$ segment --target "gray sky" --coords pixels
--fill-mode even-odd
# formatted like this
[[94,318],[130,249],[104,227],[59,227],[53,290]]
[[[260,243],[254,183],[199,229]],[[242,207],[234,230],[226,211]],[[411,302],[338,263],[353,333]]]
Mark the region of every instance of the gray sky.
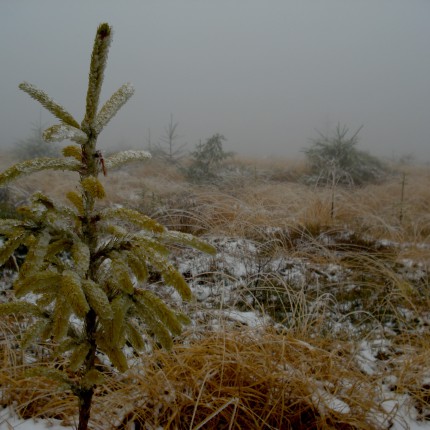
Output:
[[89,61],[94,36],[98,23],[106,21],[114,27],[114,33],[102,96],[102,102],[124,82],[131,82],[137,91],[100,136],[101,147],[119,143],[124,147],[143,148],[149,128],[154,143],[161,137],[172,113],[182,139],[191,151],[198,141],[218,132],[224,134],[228,140],[225,147],[241,154],[297,157],[316,135],[315,128],[324,132],[341,123],[354,130],[363,124],[359,148],[388,157],[413,153],[418,160],[430,161],[430,1],[423,0],[92,0],[0,0],[0,145],[4,146],[30,136],[32,123],[42,122],[48,125],[56,121],[16,86],[25,80],[43,89],[81,121],[83,116]]

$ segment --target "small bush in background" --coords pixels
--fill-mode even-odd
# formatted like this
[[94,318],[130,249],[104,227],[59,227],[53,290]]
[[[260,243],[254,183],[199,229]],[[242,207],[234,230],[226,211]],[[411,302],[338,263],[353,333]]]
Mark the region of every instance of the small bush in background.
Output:
[[205,143],[200,142],[200,143],[196,145],[196,149],[191,154],[191,164],[185,171],[187,177],[194,182],[210,182],[218,179],[223,166],[223,162],[228,158],[233,156],[233,153],[224,151],[223,147],[223,143],[227,139],[221,134],[217,133],[207,139]]
[[367,183],[374,183],[383,179],[386,174],[386,168],[380,160],[369,154],[356,148],[358,141],[358,135],[362,127],[360,128],[348,138],[349,129],[345,126],[339,124],[336,129],[333,135],[327,135],[319,132],[319,137],[312,140],[312,146],[304,151],[311,169],[311,175],[307,178],[307,182],[319,185],[363,185]]

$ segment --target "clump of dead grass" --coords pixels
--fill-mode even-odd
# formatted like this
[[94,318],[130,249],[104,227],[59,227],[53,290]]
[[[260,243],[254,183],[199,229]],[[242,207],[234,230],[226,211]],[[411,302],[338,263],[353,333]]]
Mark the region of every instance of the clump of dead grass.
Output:
[[291,336],[267,332],[258,334],[252,330],[226,333],[210,333],[203,338],[186,345],[177,345],[172,352],[157,351],[139,367],[135,368],[111,393],[103,397],[103,407],[113,411],[120,405],[128,405],[126,420],[132,420],[150,428],[181,429],[313,429],[363,429],[382,428],[372,420],[371,414],[387,415],[378,405],[378,395],[371,383],[353,363],[352,357],[343,346],[321,340],[309,342]]
[[[197,339],[192,337],[185,338],[170,352],[159,350],[141,357],[127,374],[123,376],[112,373],[104,385],[98,387],[94,405],[92,429],[125,429],[128,423],[135,422],[135,428],[156,429],[244,429],[375,429],[388,428],[389,414],[379,406],[379,393],[371,378],[361,372],[355,364],[351,346],[339,341],[303,338],[273,331],[242,330],[226,332],[209,332]],[[0,374],[4,405],[13,403],[23,417],[48,417],[61,419],[66,423],[72,423],[76,399],[70,392],[60,391],[57,384],[45,378],[21,378],[15,374],[12,378],[4,368]]]

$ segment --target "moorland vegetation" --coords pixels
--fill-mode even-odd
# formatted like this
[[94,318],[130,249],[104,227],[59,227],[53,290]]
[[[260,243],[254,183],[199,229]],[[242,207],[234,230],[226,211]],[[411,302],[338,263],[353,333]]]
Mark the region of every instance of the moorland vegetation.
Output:
[[[1,299],[4,311],[0,319],[0,381],[3,406],[12,406],[23,417],[58,418],[65,424],[78,426],[77,399],[82,413],[88,413],[87,395],[91,391],[91,429],[158,429],[378,429],[407,428],[409,419],[424,422],[430,420],[430,330],[429,260],[430,256],[430,171],[426,166],[378,164],[378,180],[343,182],[348,166],[331,161],[337,172],[317,171],[317,177],[331,180],[305,181],[316,174],[316,163],[248,159],[225,152],[221,133],[210,137],[179,165],[163,157],[123,166],[113,161],[137,157],[135,153],[100,161],[91,131],[97,123],[97,105],[87,101],[87,118],[81,125],[68,119],[78,141],[63,150],[69,172],[25,166],[10,170],[7,153],[1,159],[2,178],[16,175],[16,181],[1,188]],[[347,129],[338,127],[336,138],[355,153],[356,134],[348,138]],[[312,148],[312,159],[317,149],[333,158],[330,136]],[[65,112],[55,109],[63,125],[49,130],[48,137],[63,130]],[[100,27],[95,42],[104,44],[109,28]],[[44,94],[27,85],[23,89],[37,99]],[[23,169],[38,170],[29,177],[21,174]],[[60,325],[53,317],[65,314]],[[187,314],[190,323],[181,328]],[[217,254],[201,253],[216,248]]]
[[[190,287],[194,298],[189,304],[181,303],[172,289],[159,290],[164,281],[151,271],[147,286],[173,306],[180,306],[193,322],[182,334],[174,337],[173,353],[160,349],[150,336],[145,335],[146,350],[130,357],[130,369],[124,377],[111,370],[103,385],[95,391],[93,421],[95,428],[118,428],[133,421],[149,428],[211,428],[247,426],[251,428],[389,428],[392,422],[403,423],[397,412],[405,409],[421,420],[427,420],[429,403],[426,379],[429,369],[429,287],[428,264],[430,254],[429,169],[417,166],[390,166],[391,174],[384,182],[357,187],[335,187],[336,205],[332,214],[332,187],[304,185],[301,178],[309,172],[306,164],[301,162],[242,159],[238,156],[230,160],[228,172],[215,185],[191,183],[176,166],[157,159],[143,165],[131,165],[100,178],[107,193],[100,205],[125,205],[150,217],[170,229],[199,236],[217,248],[217,256],[205,257],[180,246],[171,247],[173,260]],[[74,394],[66,390],[58,397],[58,383],[41,378],[28,378],[23,370],[41,362],[49,366],[61,366],[69,361],[66,353],[54,363],[46,359],[47,344],[41,343],[24,354],[11,339],[12,332],[19,335],[22,325],[19,319],[3,318],[3,363],[2,380],[4,404],[15,404],[24,416],[59,417],[67,423],[73,422]],[[71,176],[46,171],[20,180],[10,192],[9,201],[13,210],[16,189],[21,204],[26,190],[36,189],[65,204],[64,189],[70,186]],[[8,297],[15,270],[3,267],[3,301]]]

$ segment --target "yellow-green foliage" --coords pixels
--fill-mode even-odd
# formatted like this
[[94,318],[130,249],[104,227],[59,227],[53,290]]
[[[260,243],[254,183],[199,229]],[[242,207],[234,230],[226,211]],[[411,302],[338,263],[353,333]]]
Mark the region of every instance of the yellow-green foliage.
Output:
[[74,205],[80,215],[84,215],[84,205],[82,200],[82,196],[77,193],[73,191],[71,191],[66,194],[66,196],[70,202]]
[[94,282],[90,280],[84,280],[82,283],[83,290],[87,300],[90,306],[95,312],[100,319],[106,321],[113,319],[113,313],[109,299],[105,292],[103,288],[102,288]]
[[138,325],[133,322],[133,321],[129,319],[126,324],[126,334],[127,338],[132,346],[136,351],[140,351],[144,349],[145,348],[145,344],[142,337],[141,331]]
[[140,212],[127,208],[108,208],[100,213],[102,220],[107,220],[109,221],[115,219],[121,220],[135,225],[137,227],[154,232],[160,233],[165,231],[164,227],[149,217],[140,213]]
[[70,358],[70,368],[73,372],[74,371],[78,370],[80,366],[84,363],[86,357],[89,351],[91,346],[89,342],[85,341],[81,343],[77,345],[76,345]]
[[59,289],[59,285],[61,281],[61,275],[54,271],[50,270],[46,271],[40,271],[29,276],[25,276],[21,270],[18,280],[14,284],[15,293],[16,297],[20,298],[31,292],[38,294],[56,294]]
[[12,302],[6,303],[0,307],[0,315],[15,314],[25,315],[26,314],[32,315],[37,317],[41,317],[45,316],[44,311],[37,306],[31,303],[27,303],[22,301]]
[[122,291],[128,294],[132,295],[134,291],[133,283],[130,276],[130,273],[126,264],[122,259],[120,253],[111,253],[111,266],[110,273],[111,275],[108,280],[107,283],[109,287],[109,290],[115,293],[118,291]]
[[100,110],[96,118],[94,126],[95,131],[98,135],[102,131],[103,127],[108,123],[123,105],[127,102],[129,98],[133,95],[134,91],[133,87],[128,83],[126,83],[119,88],[111,97]]
[[54,341],[59,342],[63,340],[67,334],[69,326],[69,321],[72,314],[72,307],[70,303],[68,297],[61,294],[57,294],[57,298],[54,310],[52,316],[52,321],[53,323],[51,336],[52,336]]
[[90,369],[85,375],[82,379],[81,382],[81,387],[86,388],[90,388],[103,383],[105,378],[103,374],[97,370],[95,369]]
[[36,158],[38,159],[24,161],[16,164],[0,174],[0,186],[8,185],[8,183],[21,177],[29,174],[45,170],[59,170],[78,171],[82,166],[82,164],[76,160],[73,160],[69,158],[62,159],[52,158]]
[[22,82],[18,87],[40,103],[50,112],[59,119],[63,124],[67,124],[71,126],[80,129],[78,122],[74,119],[72,115],[67,112],[62,106],[58,104],[54,101],[43,91],[38,89],[33,85],[26,82]]
[[136,277],[139,282],[143,282],[147,279],[149,274],[145,259],[140,257],[131,251],[123,251],[123,256],[126,260],[128,266]]
[[82,161],[82,154],[81,150],[78,146],[74,145],[70,145],[63,148],[62,152],[65,157],[72,157],[79,161]]
[[95,38],[93,48],[91,59],[87,94],[86,101],[86,111],[84,120],[82,122],[82,129],[89,133],[91,132],[87,129],[93,126],[94,121],[98,107],[99,98],[104,77],[104,72],[106,65],[109,47],[112,39],[111,37],[112,29],[108,24],[104,23],[98,27]]
[[139,289],[135,293],[136,300],[135,304],[142,305],[142,304],[149,309],[151,314],[159,320],[171,333],[176,334],[180,334],[181,330],[181,324],[176,316],[172,310],[168,308],[164,302],[154,294],[151,291]]
[[[62,371],[43,373],[68,384],[78,396],[91,396],[94,385],[102,381],[102,376],[95,368],[95,353],[104,352],[115,367],[121,371],[127,369],[127,360],[123,350],[127,341],[137,350],[143,349],[145,344],[142,333],[146,328],[164,347],[172,347],[172,337],[180,333],[184,318],[175,314],[158,296],[149,291],[147,283],[149,269],[158,271],[166,283],[174,287],[184,299],[190,299],[191,292],[183,277],[169,261],[169,245],[174,244],[190,246],[208,252],[215,252],[212,247],[189,235],[171,232],[149,217],[137,211],[125,208],[98,208],[96,202],[105,196],[105,189],[98,179],[102,154],[96,148],[97,136],[133,93],[132,85],[124,84],[98,111],[98,105],[112,32],[109,24],[101,24],[97,30],[91,60],[85,115],[81,125],[61,106],[52,100],[46,93],[27,83],[20,84],[20,88],[40,103],[60,121],[44,131],[45,141],[56,142],[68,139],[78,144],[67,146],[60,158],[40,158],[16,164],[0,174],[0,186],[31,173],[49,169],[74,171],[79,174],[79,185],[64,194],[73,207],[62,206],[41,193],[34,194],[30,206],[20,209],[20,220],[0,220],[0,233],[4,238],[0,251],[0,266],[13,257],[14,251],[22,244],[27,248],[27,254],[14,285],[17,301],[0,305],[0,314],[19,314],[32,317],[21,339],[22,348],[38,341],[48,341],[56,354],[67,354],[72,378]],[[146,151],[124,151],[106,158],[104,167],[108,169],[133,161],[139,161],[151,157]],[[36,304],[25,301],[30,292],[35,299]],[[88,409],[88,397],[79,406]]]
[[125,151],[122,151],[107,158],[105,164],[108,169],[115,167],[123,166],[128,163],[150,159],[151,155],[146,151],[142,151],[129,150]]
[[[47,333],[51,332],[52,323],[48,317],[44,319],[39,319],[28,328],[21,338],[21,343],[20,341],[21,348],[25,349],[31,345],[31,344],[39,339],[44,339],[48,337]],[[25,302],[19,302],[27,305],[29,305]]]
[[61,288],[60,292],[61,296],[67,298],[67,302],[73,310],[76,315],[80,317],[84,317],[90,309],[84,293],[82,289],[81,280],[79,274],[70,270],[66,270],[68,271],[64,271],[61,277]]
[[74,267],[77,274],[83,278],[86,279],[86,274],[89,269],[90,265],[90,251],[87,244],[83,243],[78,237],[71,247],[71,257],[74,263]]
[[44,258],[48,249],[49,243],[51,239],[49,232],[45,230],[36,238],[33,236],[31,236],[31,240],[27,240],[26,244],[28,248],[27,256],[25,261],[21,268],[23,274],[27,276],[32,273],[36,272],[43,267],[44,263]]
[[16,249],[23,243],[24,243],[26,238],[29,234],[26,230],[21,227],[12,227],[8,233],[7,231],[7,240],[0,249],[0,265],[3,265],[13,254]]
[[103,187],[99,180],[95,177],[94,176],[90,176],[85,178],[81,181],[81,185],[84,190],[85,191],[91,196],[94,198],[103,199],[101,198],[105,197],[105,192]]

